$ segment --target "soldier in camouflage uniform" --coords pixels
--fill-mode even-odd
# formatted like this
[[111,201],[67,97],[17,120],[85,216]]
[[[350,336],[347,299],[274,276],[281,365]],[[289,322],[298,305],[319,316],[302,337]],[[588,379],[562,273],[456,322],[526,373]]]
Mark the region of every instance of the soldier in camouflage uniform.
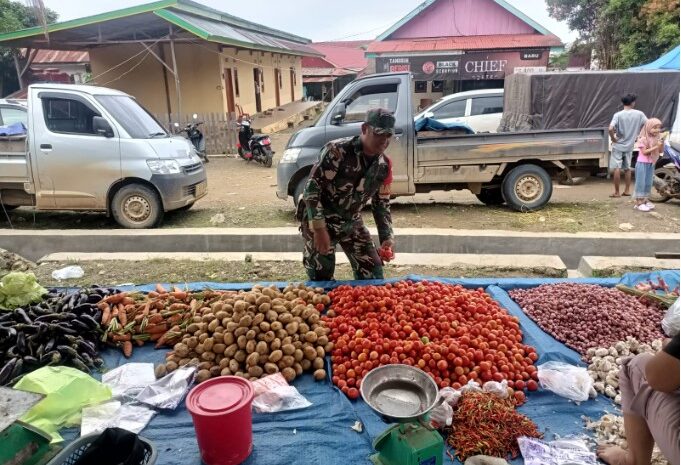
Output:
[[301,230],[305,241],[303,262],[310,280],[316,281],[333,280],[335,265],[335,248],[338,243],[349,258],[355,279],[383,279],[383,263],[361,216],[362,209],[370,200],[382,247],[393,247],[393,235],[389,201],[390,197],[390,184],[392,180],[391,162],[384,153],[394,132],[395,117],[388,110],[374,109],[367,112],[361,135],[330,141],[322,150],[320,159],[313,167],[302,198]]

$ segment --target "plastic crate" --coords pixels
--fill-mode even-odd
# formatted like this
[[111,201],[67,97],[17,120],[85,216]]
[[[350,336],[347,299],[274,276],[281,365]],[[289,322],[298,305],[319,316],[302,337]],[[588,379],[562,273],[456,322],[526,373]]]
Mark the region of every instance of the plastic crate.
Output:
[[[90,446],[93,441],[99,437],[99,433],[89,434],[74,441],[67,446],[52,459],[47,465],[73,465]],[[139,440],[144,444],[145,450],[144,460],[140,462],[140,465],[151,465],[156,462],[157,452],[155,447],[152,442],[142,436],[138,436]]]

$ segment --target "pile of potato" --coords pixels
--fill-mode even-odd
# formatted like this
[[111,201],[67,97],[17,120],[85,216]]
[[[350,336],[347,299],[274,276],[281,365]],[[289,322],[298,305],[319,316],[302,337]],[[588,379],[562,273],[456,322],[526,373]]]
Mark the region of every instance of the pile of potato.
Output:
[[287,286],[283,291],[273,287],[254,286],[250,291],[227,292],[208,307],[200,308],[183,331],[181,339],[166,356],[166,364],[156,367],[157,378],[190,363],[198,364],[197,382],[202,382],[212,377],[233,375],[252,380],[280,372],[289,383],[305,371],[314,370],[315,380],[325,379],[324,358],[334,347],[328,338],[329,330],[320,319],[320,312],[331,301],[321,288],[311,288],[300,284]]

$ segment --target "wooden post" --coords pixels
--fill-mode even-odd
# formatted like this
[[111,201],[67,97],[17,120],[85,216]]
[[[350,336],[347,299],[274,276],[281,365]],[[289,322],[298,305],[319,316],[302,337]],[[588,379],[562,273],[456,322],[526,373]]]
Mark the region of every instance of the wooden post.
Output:
[[[167,73],[166,66],[162,65],[163,78],[166,101],[168,119],[170,120],[171,110],[172,112],[169,91],[168,78]],[[158,43],[159,51],[159,56],[162,61],[165,62],[164,46],[161,42],[159,45]],[[169,123],[172,124],[172,121]]]
[[180,82],[177,65],[175,49],[173,34],[173,28],[171,24],[169,24],[169,32],[170,46],[173,65],[173,69],[175,80],[176,90],[178,101],[178,107],[177,109],[179,114],[182,115],[182,102],[180,86]]

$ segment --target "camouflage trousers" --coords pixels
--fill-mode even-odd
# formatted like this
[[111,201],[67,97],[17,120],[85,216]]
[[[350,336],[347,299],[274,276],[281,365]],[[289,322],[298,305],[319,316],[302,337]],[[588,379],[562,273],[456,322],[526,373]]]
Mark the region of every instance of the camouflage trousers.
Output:
[[327,229],[329,233],[332,251],[325,256],[315,250],[313,234],[306,219],[301,224],[301,230],[305,244],[304,245],[303,263],[310,281],[330,281],[334,279],[335,261],[335,251],[336,245],[340,245],[348,258],[352,267],[354,278],[360,280],[384,278],[382,261],[379,256],[368,229],[360,222],[355,222],[351,224],[341,225],[327,223]]

